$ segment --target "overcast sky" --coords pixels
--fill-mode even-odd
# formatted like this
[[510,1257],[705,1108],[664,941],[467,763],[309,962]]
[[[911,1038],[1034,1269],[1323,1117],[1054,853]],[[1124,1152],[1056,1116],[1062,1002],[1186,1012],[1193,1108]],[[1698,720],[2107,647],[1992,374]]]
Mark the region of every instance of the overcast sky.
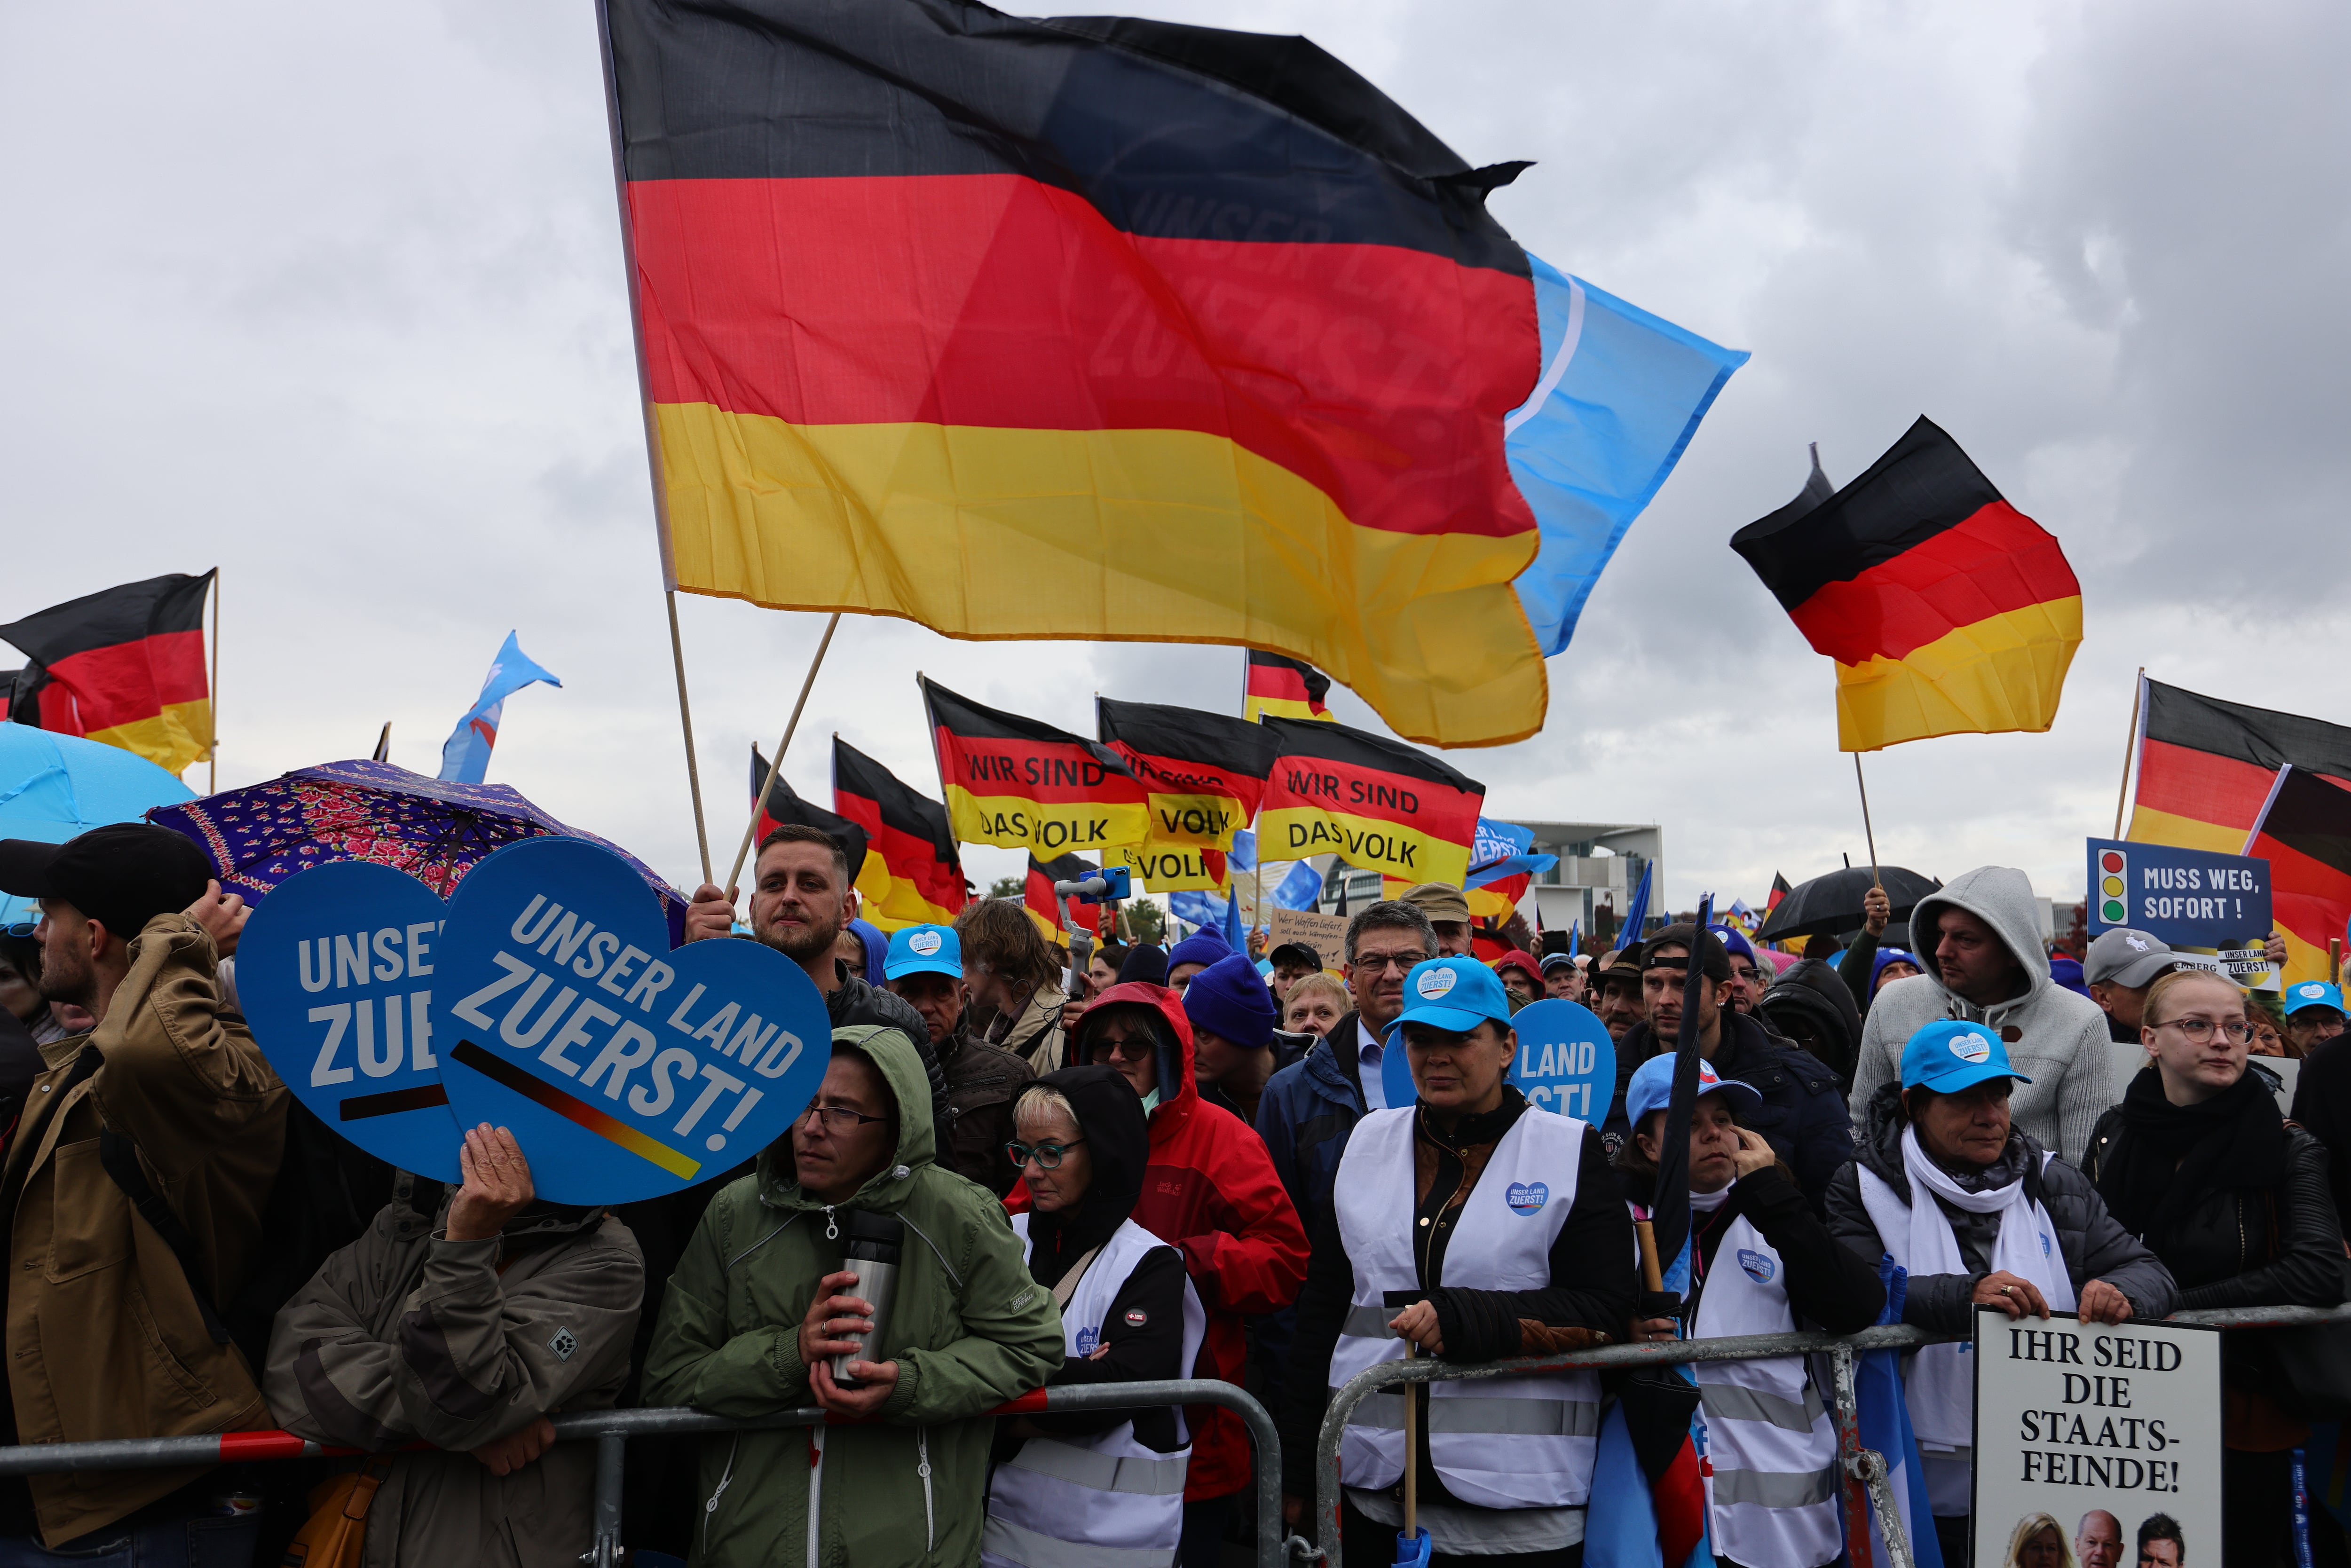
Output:
[[[1573,645],[1552,662],[1550,725],[1536,740],[1449,759],[1488,785],[1489,816],[1662,822],[1673,904],[1743,894],[1865,858],[1849,758],[1836,751],[1832,675],[1725,541],[1792,495],[1815,439],[1833,479],[1849,481],[1923,412],[1950,431],[2011,501],[2059,537],[2085,586],[2086,633],[2051,734],[1918,741],[1868,759],[1881,856],[1943,877],[1987,861],[2026,867],[2042,893],[2081,894],[2084,835],[2111,829],[2136,669],[2210,694],[2347,722],[2351,252],[2350,11],[2327,4],[1590,4],[1547,0],[1156,0],[1137,14],[1309,36],[1384,88],[1471,162],[1537,161],[1492,206],[1530,251],[1715,340],[1753,351],[1595,591]],[[427,772],[507,630],[567,684],[514,698],[489,775],[689,884],[699,878],[658,573],[591,8],[585,0],[330,6],[224,3],[10,7],[0,15],[0,101],[15,239],[0,250],[0,468],[8,475],[0,620],[132,578],[223,568],[222,785],[367,752],[389,718],[394,760]],[[833,731],[935,790],[913,675],[920,668],[973,696],[1083,730],[1093,693],[1238,710],[1240,655],[1229,648],[955,643],[898,622],[849,617],[816,685],[788,774],[821,800]],[[688,597],[680,606],[712,838],[722,866],[743,826],[749,744],[773,747],[822,620]],[[967,864],[983,883],[1019,856],[977,849]]]

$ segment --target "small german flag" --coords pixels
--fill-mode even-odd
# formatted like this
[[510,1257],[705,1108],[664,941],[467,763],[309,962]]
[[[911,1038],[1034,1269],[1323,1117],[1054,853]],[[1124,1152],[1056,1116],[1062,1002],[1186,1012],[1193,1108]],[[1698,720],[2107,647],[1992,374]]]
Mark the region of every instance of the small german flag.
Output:
[[2283,978],[2289,983],[2329,979],[2329,940],[2345,938],[2351,917],[2351,785],[2290,764],[2281,769],[2258,828],[2241,852],[2269,860],[2273,915],[2289,953]]
[[1263,715],[1291,718],[1332,720],[1325,704],[1331,683],[1328,676],[1301,661],[1254,649],[1247,650],[1243,719],[1253,724]]
[[920,677],[951,822],[957,840],[1057,855],[1081,849],[1100,852],[1147,840],[1149,826],[1145,791],[1121,758],[1109,747],[1034,720],[985,706]]
[[204,604],[214,573],[171,574],[89,594],[0,627],[0,638],[22,650],[36,664],[21,674],[16,688],[18,718],[29,708],[42,729],[86,737],[132,751],[174,774],[209,754],[214,738],[205,666]]
[[862,881],[871,851],[866,829],[851,819],[816,806],[798,795],[779,772],[764,803],[758,794],[768,777],[768,766],[754,742],[751,758],[750,787],[758,819],[753,838],[756,844],[776,828],[789,823],[815,828],[829,833],[841,843],[854,883]]
[[2080,588],[2055,538],[2010,505],[1946,433],[1923,417],[1854,483],[1821,500],[1822,478],[1789,505],[1738,531],[1730,541],[1792,616],[1814,650],[1836,661],[1840,748],[1856,752],[1945,734],[2047,730],[2054,719],[2067,668],[2083,634]]
[[1350,865],[1383,873],[1408,883],[1439,882],[1459,886],[1466,875],[1486,788],[1413,746],[1333,723],[1270,717],[1262,721],[1279,750],[1260,810],[1258,844],[1265,857],[1296,859],[1334,851]]
[[943,807],[912,790],[886,768],[835,736],[833,763],[834,811],[864,829],[869,849],[857,879],[866,918],[886,932],[918,924],[950,924],[967,900],[955,835]]
[[1255,723],[1175,706],[1123,702],[1097,697],[1098,737],[1123,758],[1147,792],[1150,810],[1149,843],[1158,846],[1191,846],[1229,852],[1235,833],[1253,821],[1273,762],[1273,746],[1264,728]]
[[663,496],[664,567],[674,587],[778,607],[892,614],[956,636],[1267,644],[1319,664],[1371,703],[1397,732],[1440,745],[1499,745],[1540,731],[1547,700],[1545,662],[1511,584],[1537,556],[1539,525],[1510,476],[1504,422],[1535,390],[1544,361],[1531,261],[1485,205],[1525,164],[1473,166],[1351,68],[1306,40],[1137,19],[1010,16],[974,0],[765,0],[756,5],[610,0],[605,14],[631,290]]
[[2308,717],[2227,702],[2142,677],[2136,789],[2127,837],[2134,841],[2237,854],[2257,824],[2282,768],[2291,765],[2351,786],[2351,728]]
[[[1057,944],[1066,941],[1060,913],[1064,904],[1054,892],[1057,881],[1079,881],[1093,875],[1100,867],[1073,853],[1045,863],[1029,855],[1024,891],[1024,904],[1049,943]],[[1099,936],[1102,904],[1071,898],[1065,904],[1072,924]]]

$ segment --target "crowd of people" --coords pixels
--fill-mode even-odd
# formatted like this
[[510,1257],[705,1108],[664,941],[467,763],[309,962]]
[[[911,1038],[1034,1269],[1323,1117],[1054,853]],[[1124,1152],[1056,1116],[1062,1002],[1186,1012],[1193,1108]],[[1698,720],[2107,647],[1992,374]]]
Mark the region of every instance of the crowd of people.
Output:
[[[883,931],[860,919],[842,848],[815,828],[782,826],[760,842],[747,908],[708,885],[688,905],[686,940],[757,939],[792,959],[824,995],[833,1036],[823,1083],[790,1132],[738,1170],[672,1197],[604,1210],[541,1200],[510,1132],[467,1128],[455,1186],[390,1169],[343,1143],[289,1097],[235,1010],[234,956],[246,912],[188,839],[128,824],[56,845],[0,841],[0,890],[39,900],[43,918],[0,933],[0,1211],[7,1228],[1,1445],[283,1427],[358,1457],[287,1465],[72,1472],[0,1478],[0,1563],[576,1563],[590,1542],[592,1449],[556,1442],[551,1416],[621,1406],[682,1406],[747,1420],[813,1405],[826,1424],[744,1430],[632,1449],[626,1528],[637,1562],[1210,1565],[1253,1529],[1247,1428],[1217,1406],[991,1414],[1037,1387],[1208,1377],[1249,1387],[1276,1416],[1288,1524],[1306,1531],[1317,1436],[1334,1389],[1407,1354],[1468,1364],[1664,1339],[1860,1328],[1886,1318],[1963,1336],[1979,1309],[2120,1324],[2187,1308],[2341,1302],[2351,1085],[2341,992],[2305,981],[2269,1007],[2145,933],[2109,931],[2077,958],[2043,940],[2024,874],[1987,866],[1920,900],[1901,932],[1876,892],[1851,939],[1780,955],[1730,926],[1677,922],[1596,952],[1518,930],[1489,962],[1461,890],[1429,883],[1353,912],[1335,975],[1305,946],[1236,953],[1213,933],[1069,953],[1016,899],[978,900],[949,925]],[[1581,1563],[1604,1411],[1649,1394],[1588,1371],[1412,1384],[1364,1400],[1343,1433],[1341,1536],[1352,1562],[1390,1562],[1408,1490],[1438,1563]],[[1823,1568],[1846,1553],[1829,1394],[1798,1355],[1701,1364],[1708,1542],[1724,1564]],[[2283,1341],[2226,1338],[2223,1562],[2263,1568],[2291,1557],[2289,1454],[2309,1433]],[[1530,1103],[1510,1081],[1520,1009],[1547,997],[1592,1006],[1617,1048],[1613,1103],[1589,1125]],[[1906,1358],[1907,1394],[1945,1563],[1965,1559],[1974,1430],[1963,1346],[1944,1343]],[[1675,1299],[1645,1288],[1635,1228],[1678,1163],[1691,1209],[1688,1286]],[[2009,1561],[2117,1564],[2122,1526],[2100,1513],[2019,1523]],[[1687,1027],[1703,1061],[1684,1161],[1665,1147],[1674,1051]],[[2255,1051],[2303,1059],[2291,1119]],[[2138,1561],[2178,1568],[2184,1547],[2148,1521]],[[2346,1563],[2342,1531],[2312,1509],[2313,1560]],[[846,1262],[894,1262],[884,1302]],[[2116,1082],[2109,1041],[2139,1044],[2142,1066]]]

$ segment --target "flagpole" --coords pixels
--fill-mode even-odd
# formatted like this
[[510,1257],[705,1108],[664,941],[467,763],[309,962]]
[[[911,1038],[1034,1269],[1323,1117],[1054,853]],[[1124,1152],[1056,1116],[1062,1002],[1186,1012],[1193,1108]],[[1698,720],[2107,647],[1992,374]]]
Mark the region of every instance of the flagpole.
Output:
[[782,768],[785,754],[792,739],[805,705],[841,618],[841,611],[831,614],[811,662],[761,789],[754,805],[726,884],[731,898],[738,873],[749,852],[762,811]]
[[2135,682],[2133,706],[2118,795],[2114,838],[2118,840],[2122,837],[2124,811],[2127,799],[2131,767],[2136,751],[2145,685],[2145,666],[2140,666]]
[[207,794],[216,793],[217,784],[217,757],[219,717],[218,686],[220,620],[221,570],[216,566],[213,572],[212,597],[213,618],[209,704],[211,734],[207,752],[208,772]]
[[1876,850],[1860,753],[1855,751],[1853,756],[1865,824],[1865,831],[1870,856],[1872,885],[1874,889],[1881,886],[1878,859]]
[[682,651],[682,640],[674,590],[664,590],[674,673],[700,862],[705,883],[712,882],[712,866],[702,794],[699,785],[698,768]]

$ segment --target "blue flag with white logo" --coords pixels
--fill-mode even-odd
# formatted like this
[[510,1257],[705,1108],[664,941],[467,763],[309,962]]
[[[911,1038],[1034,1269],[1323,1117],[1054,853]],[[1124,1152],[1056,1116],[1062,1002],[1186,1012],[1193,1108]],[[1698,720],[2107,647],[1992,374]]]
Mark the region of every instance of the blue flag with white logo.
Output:
[[528,685],[541,682],[560,687],[560,679],[528,657],[519,648],[517,634],[511,631],[489,670],[475,703],[460,719],[444,745],[443,762],[438,777],[443,781],[482,783],[500,724],[504,699]]
[[1631,525],[1663,485],[1727,380],[1750,357],[1745,351],[1726,350],[1565,274],[1531,255],[1545,370],[1527,402],[1505,419],[1506,455],[1515,482],[1540,523],[1539,554],[1514,583],[1538,642],[1547,656],[1565,650],[1593,586]]

